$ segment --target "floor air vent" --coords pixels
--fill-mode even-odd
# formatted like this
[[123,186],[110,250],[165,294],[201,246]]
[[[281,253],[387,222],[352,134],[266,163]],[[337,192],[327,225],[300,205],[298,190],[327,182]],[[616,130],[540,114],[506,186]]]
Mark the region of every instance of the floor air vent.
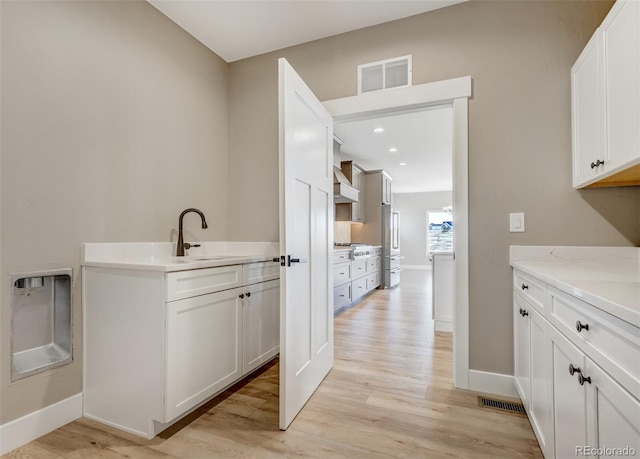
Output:
[[480,407],[509,412],[519,414],[526,415],[524,408],[522,404],[513,402],[493,399],[487,398],[482,396],[478,396],[478,402]]

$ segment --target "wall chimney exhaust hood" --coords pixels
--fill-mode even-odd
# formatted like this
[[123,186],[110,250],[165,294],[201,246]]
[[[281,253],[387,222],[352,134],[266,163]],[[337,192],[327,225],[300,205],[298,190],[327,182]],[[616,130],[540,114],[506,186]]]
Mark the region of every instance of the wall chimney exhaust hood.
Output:
[[359,191],[350,185],[351,184],[340,168],[334,166],[334,203],[349,203],[358,202]]

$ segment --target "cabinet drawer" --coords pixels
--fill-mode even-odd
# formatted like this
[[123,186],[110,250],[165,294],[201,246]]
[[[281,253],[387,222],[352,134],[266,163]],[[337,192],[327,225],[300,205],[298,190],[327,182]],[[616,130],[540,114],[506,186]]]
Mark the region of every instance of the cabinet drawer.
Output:
[[370,274],[366,276],[366,291],[370,291],[374,289],[380,285],[380,276],[379,272],[375,272]]
[[341,251],[339,252],[334,252],[334,263],[338,263],[348,261],[350,261],[350,251]]
[[360,278],[360,279],[353,281],[351,285],[352,285],[352,299],[354,300],[359,298],[364,295],[367,291],[367,279],[365,278]]
[[166,288],[165,297],[167,302],[183,299],[238,287],[242,285],[242,265],[234,265],[232,266],[226,266],[168,273],[166,276]]
[[[639,386],[640,372],[640,329],[605,312],[566,294],[550,286],[550,321],[573,342],[601,365],[616,378],[626,379],[624,372],[636,379],[635,386]],[[578,332],[578,321],[584,327]],[[610,362],[616,364],[612,366]],[[625,385],[625,381],[620,381]]]
[[366,268],[367,273],[371,273],[376,272],[380,270],[380,256],[375,256],[366,260],[367,263]]
[[543,312],[544,308],[546,290],[546,286],[545,284],[518,270],[514,270],[513,275],[513,289],[518,292],[534,306],[539,309],[540,312]]
[[351,301],[351,282],[341,286],[334,289],[334,311],[350,303]]
[[342,263],[334,266],[334,286],[338,286],[350,281],[351,279],[351,263]]
[[367,271],[366,272],[367,266],[367,259],[363,259],[365,260],[360,260],[352,262],[352,279],[357,279],[365,275]]
[[250,263],[243,265],[243,285],[248,285],[271,280],[279,279],[280,273],[280,264],[272,261],[268,261],[266,262],[260,262]]

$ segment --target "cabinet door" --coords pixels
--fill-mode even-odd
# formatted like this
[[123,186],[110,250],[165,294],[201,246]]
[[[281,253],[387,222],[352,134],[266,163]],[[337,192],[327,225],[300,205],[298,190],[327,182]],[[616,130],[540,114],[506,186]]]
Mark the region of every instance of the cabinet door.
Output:
[[239,295],[242,291],[242,287],[225,291],[167,303],[166,381],[165,416],[164,423],[169,421],[205,400],[237,379],[242,376],[242,313],[242,304]]
[[250,372],[276,355],[279,351],[279,340],[280,292],[278,279],[242,288],[244,292],[243,307],[243,374]]
[[572,69],[572,127],[573,169],[573,187],[579,187],[594,181],[605,165],[594,166],[597,160],[604,161],[608,167],[608,158],[604,156],[603,101],[601,94],[601,69],[598,42],[600,36],[596,33],[587,44]]
[[[623,451],[633,449],[638,453],[640,449],[640,401],[626,391],[596,364],[587,358],[587,374],[589,381],[584,383],[587,391],[587,413],[588,417],[587,430],[588,434],[586,443],[577,443],[581,445],[588,445],[595,448],[610,449],[619,448]],[[601,456],[626,455],[630,454],[606,453]]]
[[[586,432],[586,391],[584,386],[579,384],[579,375],[585,371],[586,360],[584,354],[580,351],[556,330],[552,329],[554,407],[555,441],[555,458],[562,458],[576,457],[576,446],[588,444]],[[570,365],[574,368],[573,376],[570,371]]]
[[548,322],[533,308],[527,308],[530,319],[530,360],[531,364],[529,416],[535,432],[540,446],[546,457],[552,457],[553,453],[554,432],[553,427],[553,402],[552,353]]
[[604,95],[606,103],[606,148],[612,168],[622,165],[640,156],[640,2],[633,0],[620,0],[612,9],[601,26],[604,63]]
[[528,315],[523,315],[524,312],[528,312],[532,308],[520,297],[514,293],[514,356],[515,360],[514,364],[515,380],[516,387],[525,408],[529,413],[530,407],[530,321]]

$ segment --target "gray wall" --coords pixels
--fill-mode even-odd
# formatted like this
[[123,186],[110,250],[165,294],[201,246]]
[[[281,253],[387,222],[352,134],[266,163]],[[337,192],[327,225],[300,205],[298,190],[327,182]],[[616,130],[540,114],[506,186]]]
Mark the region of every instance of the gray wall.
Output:
[[[84,242],[149,241],[176,241],[178,214],[190,205],[202,209],[208,218],[209,230],[200,230],[196,216],[185,220],[189,235],[206,241],[227,239],[228,65],[146,2],[1,2],[2,84],[1,179],[2,259],[1,336],[1,424],[80,392],[82,352],[80,278],[79,272],[80,244]],[[10,384],[11,273],[71,266],[74,270],[74,364]]]
[[431,266],[430,258],[426,253],[427,249],[426,238],[426,212],[432,210],[440,210],[444,207],[453,205],[453,191],[440,191],[438,192],[410,193],[397,193],[393,194],[394,208],[400,212],[401,226],[400,241],[401,252],[404,257],[402,265],[419,265],[427,267]]
[[[570,68],[613,3],[609,1],[517,1],[474,1],[232,63],[230,67],[230,191],[230,237],[240,240],[278,240],[278,202],[277,57],[286,57],[321,101],[356,94],[356,65],[412,53],[414,85],[467,75],[474,78],[474,94],[469,103],[470,300],[470,368],[512,375],[511,274],[508,264],[508,249],[511,244],[607,245],[624,246],[640,244],[640,188],[576,191],[571,188]],[[527,232],[515,235],[508,232],[508,213],[525,211]],[[259,200],[259,216],[248,211],[256,194]]]

